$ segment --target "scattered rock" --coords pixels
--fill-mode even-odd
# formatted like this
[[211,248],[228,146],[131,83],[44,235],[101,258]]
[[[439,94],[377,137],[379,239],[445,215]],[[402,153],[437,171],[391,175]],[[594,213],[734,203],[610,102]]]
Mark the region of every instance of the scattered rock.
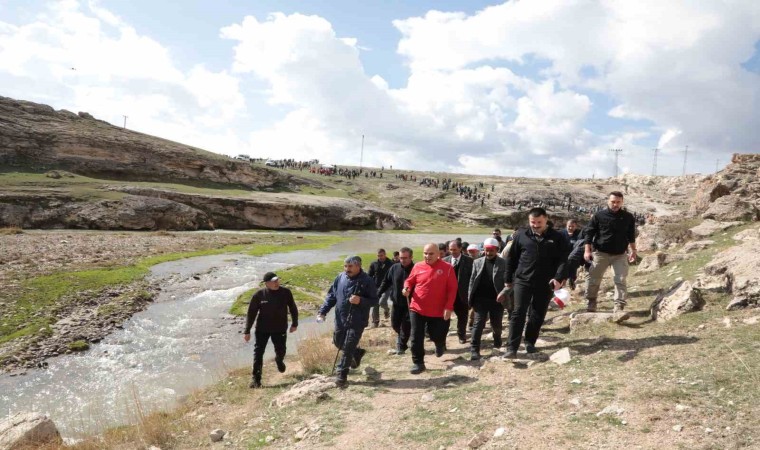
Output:
[[679,424],[672,426],[673,431],[677,432],[681,432],[683,429],[683,425]]
[[363,373],[368,379],[373,380],[379,380],[381,377],[381,373],[377,371],[377,370],[370,366],[366,366],[363,370]]
[[757,243],[753,240],[743,240],[741,244],[729,248],[717,254],[703,269],[703,274],[699,276],[697,281],[701,285],[712,286],[723,291],[731,293],[733,297],[727,308],[731,310],[757,305],[760,298],[760,273],[757,269],[760,265],[760,254],[757,250]]
[[270,443],[274,441],[275,439],[273,436],[269,435],[268,434],[265,438],[265,442],[268,443]]
[[694,241],[686,243],[681,249],[681,253],[690,253],[701,250],[705,249],[709,246],[714,244],[714,240],[700,240],[698,241]]
[[552,354],[548,359],[558,365],[563,365],[571,361],[571,356],[569,347],[565,347]]
[[746,201],[736,194],[729,194],[721,197],[712,202],[705,212],[700,216],[704,219],[712,219],[720,221],[750,221],[760,219],[760,213],[755,205]]
[[664,252],[658,251],[653,254],[645,256],[640,262],[636,271],[636,274],[641,274],[650,273],[655,271],[666,265],[667,256]]
[[670,320],[682,314],[700,310],[704,307],[705,302],[700,291],[696,289],[688,281],[680,281],[671,286],[667,292],[659,294],[651,306],[650,311],[653,319],[661,322]]
[[590,325],[608,323],[618,323],[628,319],[629,317],[626,313],[622,315],[611,313],[603,313],[599,312],[595,313],[577,312],[570,315],[570,330],[573,331],[585,325]]
[[215,429],[209,433],[209,437],[212,442],[218,442],[222,440],[226,434],[224,430],[219,429]]
[[754,316],[752,317],[743,319],[742,321],[744,324],[751,325],[757,324],[760,320],[760,316]]
[[468,447],[472,449],[476,449],[482,446],[487,443],[490,438],[488,433],[484,432],[479,433],[472,437],[468,443]]
[[296,384],[286,391],[280,394],[272,400],[272,404],[281,407],[285,406],[300,400],[306,397],[315,397],[324,392],[337,388],[333,378],[322,375],[313,375],[312,377]]
[[568,403],[569,403],[575,407],[578,408],[581,406],[581,402],[579,398],[576,397],[569,400],[568,399]]
[[678,412],[682,412],[688,409],[688,406],[680,404],[678,404],[675,406],[675,410]]
[[604,415],[621,415],[625,410],[622,408],[614,404],[613,404],[606,407],[600,411],[595,416],[600,417]]
[[730,318],[729,317],[725,317],[722,322],[723,323],[725,328],[729,328],[732,326],[732,322]]
[[502,427],[501,427],[497,429],[496,429],[493,435],[494,438],[498,438],[504,435],[506,431],[506,429]]
[[48,417],[38,413],[16,413],[0,420],[0,449],[4,450],[8,450],[24,448],[35,448],[43,444],[53,442],[61,442],[61,438],[56,426]]
[[430,393],[426,393],[422,395],[420,399],[421,402],[426,403],[432,402],[436,399],[435,398],[434,394]]
[[707,219],[700,224],[694,227],[689,230],[692,236],[699,238],[707,237],[719,231],[722,231],[735,226],[742,224],[742,222],[735,221],[729,222],[716,222],[715,220]]

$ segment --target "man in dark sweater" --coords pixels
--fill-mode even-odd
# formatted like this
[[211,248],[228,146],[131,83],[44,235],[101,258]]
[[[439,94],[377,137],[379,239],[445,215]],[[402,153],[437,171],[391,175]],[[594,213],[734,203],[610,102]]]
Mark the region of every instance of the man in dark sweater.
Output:
[[[588,312],[595,312],[597,307],[597,298],[599,287],[606,269],[611,266],[613,270],[613,280],[615,285],[614,310],[616,314],[615,321],[622,321],[627,317],[623,312],[626,302],[627,289],[626,282],[630,262],[635,262],[637,253],[635,241],[636,223],[632,214],[622,208],[623,204],[623,195],[620,191],[610,192],[607,203],[608,207],[594,214],[584,231],[586,239],[584,259],[592,264],[587,280],[586,292],[587,308]],[[625,253],[630,247],[630,253]]]
[[515,231],[514,239],[506,260],[507,271],[506,282],[508,287],[514,287],[514,311],[510,318],[510,324],[508,348],[505,357],[514,358],[522,340],[523,330],[525,330],[525,346],[527,354],[537,352],[535,345],[554,291],[561,287],[566,276],[566,264],[569,252],[569,243],[560,233],[547,225],[547,212],[542,208],[534,208],[529,211],[529,227]]
[[[388,258],[385,250],[381,248],[377,252],[377,260],[371,263],[368,274],[373,280],[375,282],[375,286],[380,286],[385,278],[389,270],[394,263]],[[385,295],[378,295],[379,301],[378,305],[372,307],[371,312],[372,325],[374,329],[379,326],[380,319],[379,308],[383,309],[384,316],[387,320],[389,317],[389,313],[388,300],[390,293],[386,293]]]
[[481,339],[486,320],[489,316],[493,335],[493,348],[499,348],[502,344],[502,322],[507,291],[505,287],[506,267],[504,259],[498,257],[499,243],[494,237],[484,240],[484,256],[474,260],[468,290],[468,305],[474,309],[474,318],[471,333],[471,360],[480,360]]
[[[454,240],[449,243],[449,249],[450,255],[442,260],[451,264],[455,271],[458,284],[458,290],[456,299],[454,305],[454,312],[457,316],[457,335],[461,344],[466,343],[466,329],[469,312],[468,297],[468,292],[471,275],[472,273],[473,259],[463,253],[462,243],[458,240]],[[450,326],[450,319],[447,328],[447,333]]]
[[275,273],[267,272],[263,278],[265,287],[256,291],[253,295],[249,304],[245,329],[243,338],[245,342],[250,342],[250,334],[252,326],[256,322],[252,379],[249,388],[261,388],[261,381],[264,353],[270,337],[275,351],[275,362],[280,373],[286,370],[284,359],[286,352],[286,342],[288,326],[287,314],[289,309],[291,317],[290,333],[295,332],[298,326],[298,311],[294,299],[290,290],[279,285],[279,279]]
[[[571,249],[575,248],[576,243],[580,236],[581,231],[576,220],[574,219],[569,219],[566,223],[566,227],[561,230],[561,234],[568,240]],[[568,282],[570,289],[575,289],[575,282],[577,275],[577,264],[574,270],[568,270]]]
[[390,292],[390,296],[393,306],[391,316],[391,324],[393,329],[397,334],[397,339],[396,348],[389,353],[402,356],[408,348],[408,343],[410,336],[411,325],[407,300],[402,293],[404,282],[408,277],[414,265],[413,258],[413,250],[407,247],[402,247],[399,252],[399,258],[400,262],[393,265],[382,282],[379,289],[379,296],[383,296],[386,292]]

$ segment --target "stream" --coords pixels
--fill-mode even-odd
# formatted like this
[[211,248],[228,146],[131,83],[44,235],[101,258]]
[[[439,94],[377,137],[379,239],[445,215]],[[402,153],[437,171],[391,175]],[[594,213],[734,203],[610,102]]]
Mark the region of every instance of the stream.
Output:
[[[373,252],[381,246],[390,253],[404,245],[415,250],[415,262],[422,259],[421,248],[424,243],[450,240],[452,235],[383,233],[364,231],[340,233],[352,239],[325,249],[272,254],[262,257],[233,254],[196,257],[155,265],[151,270],[151,279],[160,283],[162,289],[154,303],[125,322],[123,329],[113,333],[84,353],[67,355],[49,359],[47,369],[30,370],[23,376],[0,375],[0,417],[17,412],[37,411],[50,416],[64,438],[79,438],[116,425],[136,423],[139,410],[145,413],[174,407],[188,394],[224,378],[230,370],[251,365],[253,342],[245,343],[241,337],[244,324],[226,313],[239,294],[258,285],[263,273],[297,265],[331,261],[348,254]],[[310,316],[301,319],[297,332],[288,335],[288,354],[294,354],[301,338],[332,331],[332,320],[319,324]],[[490,236],[477,235],[461,235],[464,241],[479,242]],[[267,348],[266,359],[271,359],[273,351],[271,344]],[[370,260],[362,264],[368,269]]]

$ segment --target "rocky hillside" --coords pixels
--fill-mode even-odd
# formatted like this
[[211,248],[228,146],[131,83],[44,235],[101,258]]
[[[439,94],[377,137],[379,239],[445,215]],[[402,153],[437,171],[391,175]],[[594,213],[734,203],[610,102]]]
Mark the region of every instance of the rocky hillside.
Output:
[[706,219],[725,220],[760,220],[760,154],[734,154],[731,162],[726,168],[715,174],[706,178],[701,184],[689,212]]
[[35,170],[63,169],[74,173],[98,178],[230,184],[242,186],[253,189],[282,188],[299,181],[285,174],[178,143],[158,138],[115,126],[94,118],[86,112],[75,113],[65,110],[57,111],[46,105],[0,97],[0,165]]

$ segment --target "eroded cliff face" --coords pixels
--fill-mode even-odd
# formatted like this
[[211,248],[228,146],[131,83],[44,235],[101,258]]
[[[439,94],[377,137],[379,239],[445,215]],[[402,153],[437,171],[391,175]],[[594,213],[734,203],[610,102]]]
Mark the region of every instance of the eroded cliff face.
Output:
[[0,97],[0,166],[29,168],[37,170],[64,169],[78,174],[102,178],[172,182],[208,182],[239,185],[253,189],[282,188],[300,181],[283,173],[188,146],[115,126],[96,119],[86,113],[75,114],[65,110],[56,111],[50,106]]

